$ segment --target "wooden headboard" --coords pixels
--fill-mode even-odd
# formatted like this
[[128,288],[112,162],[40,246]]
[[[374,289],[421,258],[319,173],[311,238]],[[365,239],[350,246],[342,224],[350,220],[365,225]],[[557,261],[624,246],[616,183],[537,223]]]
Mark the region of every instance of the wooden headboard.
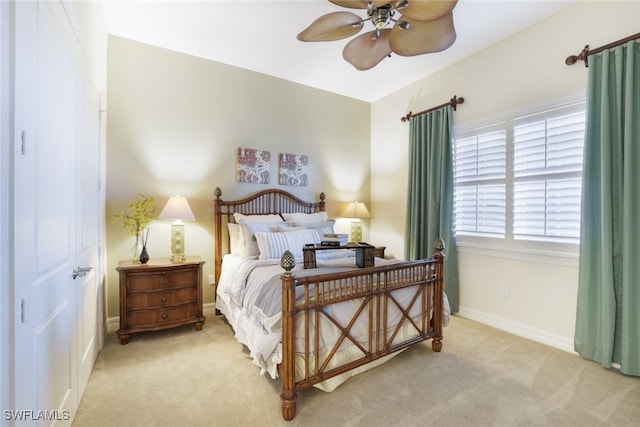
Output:
[[249,215],[257,215],[287,213],[312,213],[325,211],[325,193],[320,193],[318,202],[306,202],[286,191],[278,189],[269,189],[258,192],[242,199],[230,201],[222,200],[222,190],[218,187],[214,190],[215,242],[214,248],[215,272],[215,283],[217,284],[220,276],[223,255],[229,252],[229,237],[226,224],[235,222],[233,214],[238,213]]

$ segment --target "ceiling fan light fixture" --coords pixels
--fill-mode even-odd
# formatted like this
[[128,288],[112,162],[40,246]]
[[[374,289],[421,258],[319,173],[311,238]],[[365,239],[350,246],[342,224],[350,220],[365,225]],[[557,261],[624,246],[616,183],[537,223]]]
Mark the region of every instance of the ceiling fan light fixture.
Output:
[[381,7],[374,10],[371,15],[371,19],[374,25],[378,29],[382,29],[387,27],[391,21],[391,19],[394,14],[395,13],[390,4]]
[[[452,12],[459,0],[329,0],[332,4],[351,9],[366,9],[367,19],[350,12],[332,12],[319,17],[298,35],[298,40],[308,42],[330,41],[342,39],[355,35],[363,28],[366,21],[371,21],[374,29],[351,40],[343,50],[343,58],[358,70],[370,69],[392,53],[402,56],[413,56],[443,51],[448,48],[455,42],[456,36]],[[397,11],[398,19],[393,18]]]

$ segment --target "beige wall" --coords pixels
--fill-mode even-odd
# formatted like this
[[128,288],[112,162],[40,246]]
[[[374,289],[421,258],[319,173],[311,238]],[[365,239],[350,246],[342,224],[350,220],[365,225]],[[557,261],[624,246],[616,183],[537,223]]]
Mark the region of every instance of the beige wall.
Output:
[[[223,189],[223,198],[234,199],[262,189],[276,187],[290,191],[302,198],[312,200],[323,190],[327,196],[327,209],[331,217],[336,217],[344,203],[357,199],[369,202],[370,104],[257,73],[111,36],[108,51],[107,157],[106,199],[107,237],[107,317],[118,317],[118,282],[115,268],[119,260],[127,258],[133,241],[120,225],[112,222],[113,215],[124,208],[140,192],[155,196],[160,210],[172,194],[187,197],[197,220],[186,224],[186,253],[192,255],[199,255],[206,261],[204,275],[204,304],[213,302],[213,288],[206,285],[209,275],[213,273],[213,191],[216,186]],[[238,146],[271,151],[271,185],[235,183],[235,152]],[[309,155],[309,187],[287,187],[277,185],[277,157],[280,152]],[[170,256],[170,222],[158,221],[152,225],[148,250],[152,257]],[[340,221],[338,227],[349,227]]]
[[[226,197],[237,197],[266,187],[234,183],[234,150],[239,146],[271,150],[273,156],[283,151],[310,155],[310,187],[286,188],[305,198],[314,197],[322,190],[328,194],[330,215],[337,216],[341,202],[357,199],[367,202],[373,216],[365,232],[370,243],[387,246],[387,255],[403,258],[407,175],[408,124],[399,122],[400,117],[447,101],[455,94],[466,98],[453,117],[457,128],[499,118],[527,108],[584,94],[587,72],[582,63],[569,67],[563,63],[566,56],[578,53],[584,45],[599,46],[637,32],[640,19],[640,2],[583,1],[552,17],[443,70],[370,105],[248,71],[116,38],[109,38],[108,81],[107,207],[108,317],[118,316],[117,281],[114,269],[118,259],[126,258],[132,241],[109,219],[140,191],[157,196],[160,208],[169,195],[180,194],[189,198],[198,220],[187,225],[187,252],[200,255],[206,260],[205,281],[212,272],[213,231],[211,204],[213,187],[220,186]],[[568,350],[572,349],[577,285],[577,258],[553,257],[536,254],[462,247],[459,254],[461,283],[461,314]],[[153,226],[150,244],[151,256],[169,255],[169,224],[160,221]],[[213,289],[205,285],[205,303],[213,301]],[[500,297],[500,288],[509,286],[509,298]]]
[[[585,93],[587,71],[582,62],[570,67],[563,64],[566,56],[578,53],[587,42],[594,48],[638,32],[640,20],[640,2],[598,2],[581,2],[550,18],[383,99],[372,104],[371,124],[371,203],[371,241],[387,244],[387,253],[401,258],[403,254],[407,177],[408,125],[398,119],[410,111],[416,112],[448,101],[454,94],[466,98],[454,116],[455,127],[459,128],[495,118],[505,118],[506,114],[521,111],[526,108]],[[577,258],[558,258],[505,251],[492,251],[461,247],[459,259],[461,283],[461,314],[568,350],[572,350],[577,286]],[[500,288],[509,286],[509,298],[500,297]]]

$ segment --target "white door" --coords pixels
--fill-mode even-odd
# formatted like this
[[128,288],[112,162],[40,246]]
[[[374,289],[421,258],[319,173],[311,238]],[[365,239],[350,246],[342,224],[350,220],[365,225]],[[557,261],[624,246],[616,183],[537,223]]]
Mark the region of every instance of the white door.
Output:
[[73,278],[77,247],[76,218],[77,188],[76,184],[77,92],[77,46],[65,13],[60,2],[15,2],[15,119],[14,140],[16,144],[14,159],[14,216],[15,313],[15,380],[14,409],[34,412],[26,418],[34,417],[39,425],[70,425],[70,419],[78,404],[76,328],[77,322],[76,282]]
[[100,112],[100,96],[87,72],[83,72],[78,81],[78,171],[77,189],[78,193],[77,216],[77,266],[76,281],[77,301],[78,388],[80,396],[85,388],[101,345],[101,325],[102,311],[99,307],[104,303],[100,293],[102,289],[99,283],[100,271],[99,255],[101,223],[100,170],[101,161],[100,136],[101,129]]

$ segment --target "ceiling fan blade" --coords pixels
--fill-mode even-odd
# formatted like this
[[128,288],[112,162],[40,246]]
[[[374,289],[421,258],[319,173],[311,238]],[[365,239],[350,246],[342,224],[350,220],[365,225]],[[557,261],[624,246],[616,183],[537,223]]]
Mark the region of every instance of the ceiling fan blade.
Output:
[[397,25],[392,29],[389,42],[392,51],[401,56],[412,56],[443,51],[452,45],[456,39],[456,33],[453,21],[453,15],[450,11],[450,13],[437,20],[429,22],[420,22],[407,19],[410,25],[409,29],[403,30]]
[[328,0],[332,3],[342,7],[358,9],[366,9],[368,5],[366,0]]
[[350,12],[334,12],[322,16],[318,18],[297,36],[298,40],[307,42],[328,41],[343,39],[351,36],[359,32],[363,26],[363,20],[357,15]]
[[369,32],[352,39],[345,47],[343,51],[343,58],[354,66],[357,70],[367,70],[373,67],[386,57],[391,54],[391,49],[389,46],[389,41],[391,30],[384,29],[379,32],[380,34],[378,38],[375,38],[375,31]]
[[[328,0],[332,3],[342,7],[358,9],[368,9],[369,0]],[[377,8],[391,2],[391,0],[370,0]]]
[[456,5],[458,0],[410,0],[407,6],[397,10],[405,17],[417,21],[431,21],[439,19],[452,12]]

